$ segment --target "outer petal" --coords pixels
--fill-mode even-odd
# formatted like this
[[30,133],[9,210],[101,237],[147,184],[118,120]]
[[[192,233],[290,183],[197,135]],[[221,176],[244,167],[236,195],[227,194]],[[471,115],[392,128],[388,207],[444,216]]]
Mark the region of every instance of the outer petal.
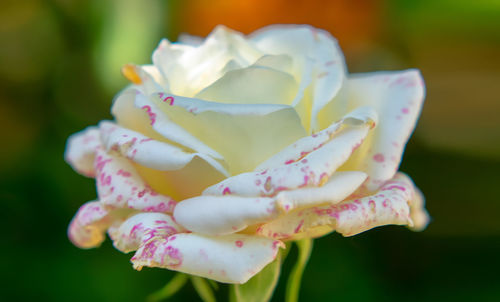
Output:
[[255,197],[241,197],[230,195],[225,196],[200,196],[185,200],[179,203],[176,208],[174,214],[176,221],[191,231],[208,235],[223,235],[238,232],[253,224],[266,222],[278,216],[278,211],[275,198]]
[[252,34],[251,39],[255,44],[257,48],[267,53],[274,54],[287,54],[292,56],[296,62],[296,70],[295,74],[301,74],[305,76],[300,80],[305,82],[307,87],[312,80],[313,84],[312,96],[311,128],[314,132],[318,127],[316,116],[323,107],[330,102],[340,89],[344,78],[345,70],[344,60],[339,47],[336,41],[328,32],[308,26],[290,26],[280,25],[278,26],[271,26]]
[[363,124],[368,124],[373,128],[378,121],[376,112],[371,107],[360,107],[346,115],[339,121],[334,123],[325,129],[312,135],[299,139],[291,145],[285,148],[258,166],[255,170],[259,171],[276,167],[298,161],[311,152],[321,147],[333,138],[343,126],[353,126]]
[[127,253],[138,249],[143,244],[147,242],[154,237],[160,236],[165,237],[185,231],[184,229],[173,220],[171,216],[163,213],[140,213],[130,217],[118,227],[109,229],[109,233],[115,247],[121,251]]
[[223,235],[238,232],[249,226],[270,221],[279,215],[294,209],[329,203],[338,203],[353,193],[363,182],[367,176],[362,172],[338,172],[333,175],[326,184],[321,187],[314,187],[281,192],[275,197],[270,198],[262,197],[239,197],[234,195],[218,196],[201,196],[185,200],[178,204],[175,209],[174,214],[176,221],[191,231],[208,235]]
[[164,142],[154,140],[134,131],[124,128],[110,122],[100,122],[101,135],[103,144],[108,151],[112,150],[120,152],[121,155],[143,166],[159,170],[177,170],[183,168],[197,156],[201,158],[211,165],[217,170],[226,176],[229,175],[225,168],[218,162],[209,156],[201,153],[188,153],[177,147]]
[[231,283],[244,283],[263,268],[275,258],[278,251],[278,247],[283,246],[281,242],[267,238],[238,234],[215,237],[209,237],[191,233],[174,235],[167,238],[157,237],[152,239],[138,250],[132,259],[133,264],[136,269],[140,269],[144,266],[160,267],[209,278],[220,282]]
[[198,139],[181,127],[170,120],[165,114],[161,113],[157,107],[141,92],[135,89],[125,89],[115,100],[113,105],[112,112],[116,119],[118,124],[124,127],[140,133],[150,138],[161,141],[189,148],[198,152],[206,154],[218,159],[222,158],[220,154],[204,144]]
[[172,212],[176,203],[172,198],[159,194],[148,186],[140,177],[130,162],[125,158],[113,155],[102,150],[98,149],[96,153],[95,168],[97,173],[96,177],[97,189],[99,198],[103,204],[120,208],[129,208],[143,211],[160,212]]
[[84,130],[70,136],[68,140],[66,150],[64,155],[65,159],[72,167],[75,170],[79,173],[88,177],[94,177],[95,175],[94,166],[93,166],[96,148],[100,146],[99,130],[95,127],[89,127]]
[[369,190],[375,190],[383,183],[393,177],[400,163],[402,154],[406,143],[415,126],[418,117],[420,113],[424,98],[424,89],[422,77],[416,69],[400,72],[383,72],[355,75],[348,81],[349,105],[352,109],[359,106],[372,106],[377,112],[379,116],[379,124],[367,139],[366,143],[361,146],[346,165],[345,170],[363,170],[370,176],[366,185]]
[[305,237],[318,237],[335,230],[345,236],[352,236],[378,226],[390,224],[414,226],[410,214],[410,205],[413,201],[413,185],[410,179],[404,174],[397,174],[395,178],[388,182],[374,195],[327,206],[314,207],[303,210],[295,210],[289,214],[264,225],[258,229],[257,233],[271,238],[296,240]]
[[229,171],[232,175],[239,173],[253,170],[257,165],[291,143],[306,135],[305,131],[296,112],[292,107],[284,105],[260,104],[227,104],[204,101],[198,99],[169,95],[159,95],[159,97],[151,99],[158,108],[175,123],[185,129],[222,155],[228,166]]
[[203,194],[206,195],[222,195],[227,192],[242,196],[272,196],[281,191],[310,186],[318,186],[325,183],[333,172],[347,160],[353,151],[361,144],[369,129],[368,125],[355,126],[347,127],[335,135],[333,139],[316,150],[312,151],[299,161],[262,171],[243,173],[229,178],[217,184],[206,189]]
[[127,209],[123,210],[114,210],[108,209],[101,202],[95,201],[91,202],[88,202],[81,206],[77,213],[70,223],[68,230],[68,236],[72,243],[81,248],[92,248],[100,245],[105,238],[105,230],[116,223],[121,223],[132,211]]

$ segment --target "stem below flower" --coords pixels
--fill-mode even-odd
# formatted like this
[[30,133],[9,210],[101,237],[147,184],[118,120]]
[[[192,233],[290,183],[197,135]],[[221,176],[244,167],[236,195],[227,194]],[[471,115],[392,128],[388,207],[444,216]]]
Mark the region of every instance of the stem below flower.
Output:
[[148,296],[147,301],[150,302],[154,302],[161,301],[170,297],[176,293],[178,291],[184,286],[188,279],[188,278],[187,274],[177,273],[164,287]]
[[298,302],[300,286],[301,281],[304,270],[307,263],[310,257],[313,245],[313,239],[304,239],[294,242],[297,244],[298,252],[298,259],[289,276],[286,289],[285,300],[287,302]]

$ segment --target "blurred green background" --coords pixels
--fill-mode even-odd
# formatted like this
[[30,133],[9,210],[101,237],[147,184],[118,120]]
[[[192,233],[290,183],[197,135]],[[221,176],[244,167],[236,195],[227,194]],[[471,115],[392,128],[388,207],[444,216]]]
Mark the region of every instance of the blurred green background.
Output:
[[[80,205],[96,196],[93,180],[78,175],[62,160],[66,139],[70,134],[108,118],[112,97],[127,83],[120,75],[120,67],[126,63],[148,63],[153,50],[162,36],[174,41],[181,31],[204,36],[218,23],[248,33],[268,23],[308,23],[328,30],[339,39],[351,72],[413,68],[421,68],[427,87],[427,98],[419,124],[407,148],[401,170],[409,173],[425,195],[432,222],[423,233],[414,233],[402,227],[391,226],[374,229],[349,239],[335,234],[316,240],[311,261],[305,272],[301,296],[306,301],[500,301],[500,202],[499,198],[500,142],[500,1],[490,0],[397,1],[393,0],[333,1],[310,0],[306,1],[255,1],[61,0],[2,0],[0,6],[0,131],[1,135],[0,188],[2,235],[2,301],[143,301],[145,296],[163,286],[174,275],[167,270],[145,269],[139,273],[132,269],[128,255],[115,251],[108,239],[100,249],[81,250],[73,246],[65,236],[68,223]],[[197,301],[197,294],[188,285],[171,301]],[[273,298],[282,302],[285,287],[283,277]],[[293,250],[283,268],[287,273],[296,254]],[[217,296],[224,297],[228,292],[223,286]]]

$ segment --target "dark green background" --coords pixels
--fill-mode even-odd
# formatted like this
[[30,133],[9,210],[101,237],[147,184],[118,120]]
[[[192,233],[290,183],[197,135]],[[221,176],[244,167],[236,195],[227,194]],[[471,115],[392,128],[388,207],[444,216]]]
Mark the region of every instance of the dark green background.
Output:
[[[304,301],[500,301],[500,227],[499,218],[500,125],[497,116],[500,112],[500,6],[499,1],[427,1],[371,1],[382,11],[377,19],[382,30],[367,43],[365,60],[358,60],[360,53],[345,53],[350,71],[368,71],[386,69],[420,68],[427,83],[428,95],[420,123],[407,148],[401,170],[409,174],[424,193],[432,220],[425,232],[415,233],[401,227],[391,226],[374,229],[354,237],[344,238],[335,234],[316,240],[310,263],[305,272],[301,294]],[[176,20],[176,12],[182,9],[181,1],[142,1],[139,10],[133,0],[119,1],[2,1],[0,8],[0,124],[1,128],[0,189],[2,234],[1,261],[3,280],[0,301],[143,301],[145,296],[163,286],[174,275],[167,270],[145,268],[141,273],[133,270],[128,256],[116,251],[108,240],[99,249],[81,250],[73,246],[65,236],[68,223],[80,205],[96,196],[93,180],[77,175],[63,160],[66,138],[71,134],[110,116],[109,110],[113,95],[126,84],[109,58],[119,57],[116,64],[131,62],[147,63],[151,52],[162,36],[174,39],[183,29]],[[171,301],[196,301],[197,296],[189,284]],[[273,300],[283,300],[284,285],[282,278]],[[284,273],[289,271],[296,254],[293,250],[284,266]],[[225,297],[227,288],[222,287],[217,295]],[[151,35],[140,35],[147,29]],[[138,27],[138,34],[129,30]]]

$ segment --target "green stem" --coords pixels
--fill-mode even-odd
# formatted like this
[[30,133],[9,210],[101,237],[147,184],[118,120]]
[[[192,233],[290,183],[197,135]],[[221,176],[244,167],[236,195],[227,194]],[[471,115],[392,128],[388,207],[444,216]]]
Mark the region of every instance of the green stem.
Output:
[[212,289],[206,279],[196,276],[191,276],[191,279],[193,286],[199,295],[203,302],[216,302],[215,296],[214,295]]
[[298,248],[298,259],[289,276],[286,289],[285,302],[298,302],[300,286],[301,281],[304,270],[307,263],[310,257],[313,245],[313,239],[304,239],[295,242]]
[[174,294],[184,286],[188,279],[188,278],[187,274],[177,273],[163,288],[155,292],[148,296],[147,301],[150,302],[154,302],[161,301],[167,298],[168,298]]

